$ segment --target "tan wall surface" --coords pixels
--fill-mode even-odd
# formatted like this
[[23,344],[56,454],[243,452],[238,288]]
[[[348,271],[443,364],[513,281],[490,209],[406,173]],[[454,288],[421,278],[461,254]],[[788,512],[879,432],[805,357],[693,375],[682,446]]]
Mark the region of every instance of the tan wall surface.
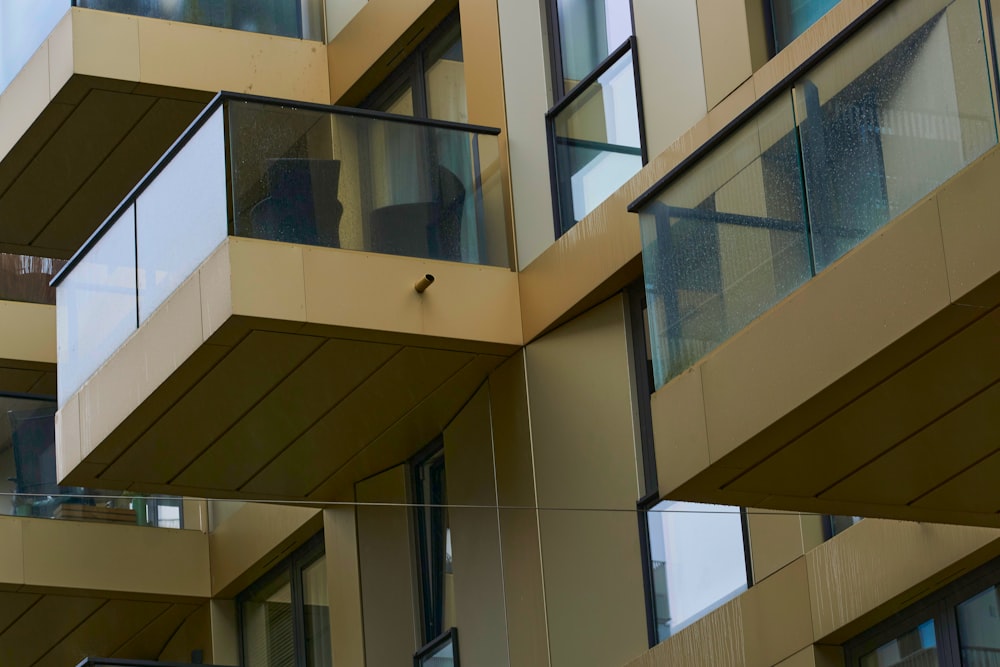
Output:
[[325,548],[329,599],[333,602],[330,607],[330,628],[332,658],[335,665],[364,665],[364,635],[356,510],[352,507],[335,507],[323,510]]
[[247,503],[212,530],[208,537],[211,559],[211,588],[213,597],[233,597],[292,551],[322,527],[322,511],[311,507],[284,506],[259,503]]
[[[384,507],[360,506],[357,510],[357,529],[365,639],[366,667],[393,667],[410,663],[414,652],[419,646],[419,629],[416,624],[418,580],[413,568],[415,551],[410,524],[411,510],[407,507]],[[409,503],[407,475],[409,467],[401,465],[356,484],[357,501],[363,503]]]
[[0,301],[0,321],[3,325],[0,329],[0,359],[6,359],[54,364],[56,360],[55,306],[9,301]]
[[212,662],[217,665],[239,665],[238,611],[234,600],[218,599],[209,600],[210,624],[212,638]]
[[646,646],[643,587],[636,518],[633,512],[585,511],[589,509],[633,510],[638,496],[628,366],[624,303],[619,295],[526,347],[525,358],[538,505],[543,508],[578,508],[582,511],[541,510],[539,520],[552,666],[620,664],[641,652]]
[[158,657],[158,661],[169,662],[188,662],[192,660],[194,650],[203,650],[203,661],[208,664],[222,664],[215,661],[212,649],[212,638],[210,605],[207,601],[195,612],[188,617],[172,637]]
[[[550,664],[539,536],[538,512],[532,509],[503,509],[499,516],[506,602],[509,664],[546,666]],[[493,426],[494,454],[498,500],[501,506],[532,508],[536,506],[535,482],[526,384],[524,352],[520,351],[492,373],[489,380]]]
[[745,5],[743,0],[698,0],[698,14],[707,108],[713,108],[752,74],[751,54]]
[[497,506],[497,490],[495,478],[489,390],[485,385],[471,400],[444,431],[448,504],[475,506],[467,508],[453,507],[449,512],[453,557],[455,611],[462,661],[472,665],[502,667],[511,664],[508,658],[505,607],[498,510],[488,508]]

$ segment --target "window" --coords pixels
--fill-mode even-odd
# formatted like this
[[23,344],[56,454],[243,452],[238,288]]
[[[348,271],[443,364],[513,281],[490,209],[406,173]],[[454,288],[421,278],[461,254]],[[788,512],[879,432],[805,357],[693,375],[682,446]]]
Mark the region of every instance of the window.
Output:
[[421,614],[420,624],[424,646],[415,655],[415,665],[431,665],[438,667],[457,665],[458,646],[455,626],[451,538],[447,505],[446,475],[443,442],[439,437],[413,459],[412,464],[420,590]]
[[770,12],[773,30],[775,52],[782,50],[797,37],[831,9],[840,0],[770,0]]
[[463,55],[459,17],[455,12],[429,35],[416,49],[363,103],[362,107],[403,115],[464,123],[468,122]]
[[845,646],[846,664],[852,667],[990,667],[1000,664],[1000,559],[994,561],[921,601],[854,639]]
[[561,236],[602,202],[640,169],[645,160],[638,78],[630,3],[626,0],[549,0],[550,45],[553,56],[554,97],[556,104],[546,114],[556,237]]
[[237,597],[242,657],[241,664],[247,667],[328,667],[331,663],[329,614],[323,534],[320,533]]

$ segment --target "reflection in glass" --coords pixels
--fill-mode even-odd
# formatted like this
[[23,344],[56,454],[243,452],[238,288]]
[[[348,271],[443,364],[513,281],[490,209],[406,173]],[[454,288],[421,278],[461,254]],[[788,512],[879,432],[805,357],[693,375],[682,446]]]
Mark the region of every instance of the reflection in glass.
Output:
[[5,253],[0,252],[0,300],[19,301],[54,305],[56,301],[55,289],[48,284],[66,263],[66,260],[46,257]]
[[918,26],[896,5],[859,33],[827,61],[813,69],[795,85],[796,112],[802,139],[802,154],[812,230],[816,270],[822,270],[877,229],[906,210],[994,144],[997,139],[979,6],[977,0],[956,0]]
[[775,51],[780,51],[832,8],[840,0],[771,0],[771,6],[775,46]]
[[429,49],[425,58],[428,64],[424,73],[427,102],[427,117],[435,119],[466,123],[468,119],[462,43],[459,24],[455,23]]
[[997,587],[993,586],[957,606],[956,610],[962,666],[967,667],[994,667],[1000,664],[1000,601]]
[[557,0],[557,7],[564,87],[564,93],[570,90],[590,73],[632,34],[631,12],[629,0]]
[[272,667],[293,666],[295,662],[292,598],[292,589],[289,570],[282,570],[240,603],[242,630],[244,664],[248,667]]
[[790,95],[777,99],[664,191],[657,200],[642,210],[641,223],[650,333],[653,347],[655,385],[657,389],[738,331],[810,278],[811,274],[798,146]]
[[632,54],[629,50],[589,87],[581,92],[553,118],[555,150],[555,173],[561,233],[564,233],[595,208],[642,167],[642,156]]
[[47,38],[60,20],[70,9],[70,0],[1,0],[0,5],[0,93],[4,90]]
[[329,617],[329,601],[328,597],[325,554],[302,569],[303,613],[304,619],[305,653],[308,667],[329,667],[332,658]]
[[655,505],[647,514],[652,584],[657,641],[661,641],[746,589],[749,577],[745,555],[742,517],[739,507],[667,501]]
[[929,620],[902,634],[897,638],[886,643],[860,658],[860,667],[935,667],[939,664],[936,645],[935,628],[933,620]]
[[452,667],[457,664],[456,656],[457,652],[457,643],[454,631],[443,644],[433,647],[418,657],[416,663],[421,667]]
[[244,31],[313,40],[322,40],[322,0],[309,0],[307,2],[280,0],[77,0],[77,6],[93,9],[161,19],[185,22]]
[[455,624],[451,540],[447,502],[444,449],[440,449],[428,458],[415,464],[415,497],[418,531],[418,541],[422,603],[423,631],[424,642],[428,642],[442,634],[448,628]]

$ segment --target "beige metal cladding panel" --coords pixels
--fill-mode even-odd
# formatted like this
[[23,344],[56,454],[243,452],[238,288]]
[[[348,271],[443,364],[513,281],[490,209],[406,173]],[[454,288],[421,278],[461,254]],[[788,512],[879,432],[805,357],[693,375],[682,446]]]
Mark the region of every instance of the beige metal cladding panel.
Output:
[[662,642],[629,663],[626,667],[666,667],[677,665],[688,667],[744,667],[746,663],[744,653],[744,626],[741,603],[738,599],[727,603],[677,634]]
[[[414,623],[416,608],[414,594],[417,585],[413,570],[413,543],[410,532],[409,509],[403,506],[386,507],[360,506],[357,511],[359,560],[361,565],[361,583],[367,667],[394,667],[410,663],[417,644],[417,629]],[[408,501],[407,466],[401,465],[356,484],[357,501],[363,503],[404,503]]]
[[[962,564],[963,559],[989,545],[994,553],[1000,546],[996,544],[1000,531],[994,529],[866,519],[834,539],[826,542],[806,555],[811,599],[811,611],[815,640],[839,644],[858,631],[892,614],[924,593],[940,586],[942,578],[979,563]],[[850,624],[868,613],[864,627],[855,627]],[[979,562],[983,562],[991,555],[980,551]]]
[[743,0],[698,0],[698,16],[707,105],[709,109],[713,107],[752,75],[752,67],[746,10]]
[[622,664],[646,646],[643,588],[636,519],[633,511],[638,494],[623,299],[618,295],[539,340],[526,348],[528,395],[540,517],[539,521],[552,666]]
[[330,629],[332,657],[334,665],[364,665],[364,630],[363,626],[360,571],[356,509],[350,506],[343,506],[324,510],[324,535],[329,599],[335,603],[330,606]]
[[810,613],[810,594],[805,560],[800,558],[751,588],[739,598],[742,610],[746,663],[747,667],[769,667],[792,655],[813,642],[813,631]]
[[503,667],[510,664],[508,659],[505,609],[495,475],[494,474],[489,389],[484,385],[444,431],[444,443],[447,474],[447,496],[449,504],[470,506],[450,508],[449,516],[453,554],[455,613],[463,662],[484,667]]
[[24,361],[34,361],[54,364],[56,361],[55,306],[8,301],[0,301],[0,322],[5,323],[0,329],[0,358]]
[[754,582],[759,582],[777,571],[803,554],[802,518],[798,514],[761,509],[748,509],[748,518],[749,538],[752,558]]
[[[140,78],[139,22],[143,20],[138,17],[120,13],[73,8],[72,12],[73,34],[73,60],[75,73],[103,77],[125,81],[137,82]],[[176,48],[167,59],[170,64],[175,61],[178,52]],[[202,62],[198,69],[207,69]]]

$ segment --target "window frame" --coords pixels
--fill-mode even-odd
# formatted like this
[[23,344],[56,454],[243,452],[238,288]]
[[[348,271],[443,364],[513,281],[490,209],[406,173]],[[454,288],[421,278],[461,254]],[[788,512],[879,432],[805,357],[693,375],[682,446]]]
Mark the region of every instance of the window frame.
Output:
[[453,667],[460,667],[460,657],[458,631],[457,627],[451,627],[423,646],[414,653],[413,660],[414,667],[424,667],[424,660],[432,656],[437,651],[449,644],[452,646],[453,658]]
[[305,650],[305,625],[304,598],[302,582],[303,571],[325,554],[324,532],[320,530],[278,563],[240,592],[235,599],[237,610],[237,628],[240,665],[248,665],[245,649],[246,629],[244,623],[243,605],[255,594],[286,572],[289,576],[292,614],[293,655],[296,667],[307,667],[308,659]]
[[954,580],[852,638],[843,644],[845,663],[848,667],[859,665],[861,658],[889,641],[898,638],[900,634],[928,619],[934,620],[939,662],[944,667],[960,667],[962,663],[958,622],[956,610],[958,606],[992,587],[1000,588],[1000,558],[995,558],[961,577]]

